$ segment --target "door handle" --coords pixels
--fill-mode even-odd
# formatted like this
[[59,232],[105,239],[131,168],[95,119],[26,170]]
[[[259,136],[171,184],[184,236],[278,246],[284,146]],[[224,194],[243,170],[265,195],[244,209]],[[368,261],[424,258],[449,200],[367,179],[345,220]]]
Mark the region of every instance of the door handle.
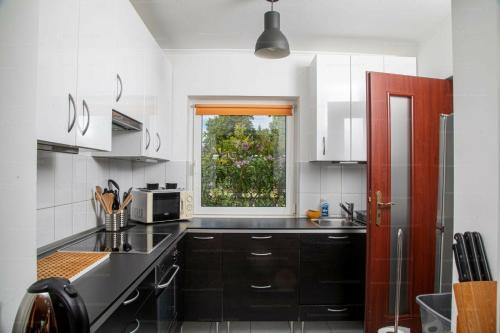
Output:
[[150,145],[151,138],[149,130],[146,127],[146,137],[147,139],[145,148],[147,151]]
[[162,284],[156,286],[157,289],[163,289],[168,287],[172,282],[176,276],[179,271],[180,268],[181,267],[175,264],[170,268],[175,270],[171,277],[170,278],[166,283]]
[[394,205],[396,204],[392,202],[382,202],[382,193],[381,191],[377,191],[376,194],[376,225],[379,226],[381,225],[381,209],[389,208]]
[[116,75],[117,81],[117,87],[118,85],[116,101],[117,103],[120,99],[122,95],[123,89],[123,85],[122,80],[119,74]]
[[[76,107],[75,102],[73,97],[70,92],[68,95],[69,104],[68,107],[69,116],[68,114],[68,134],[73,129],[77,117],[76,112]],[[71,121],[71,106],[73,109],[73,118]]]
[[87,123],[82,131],[82,136],[83,136],[87,133],[90,123],[90,114],[88,106],[85,100],[84,99],[82,104],[83,112],[87,112]]

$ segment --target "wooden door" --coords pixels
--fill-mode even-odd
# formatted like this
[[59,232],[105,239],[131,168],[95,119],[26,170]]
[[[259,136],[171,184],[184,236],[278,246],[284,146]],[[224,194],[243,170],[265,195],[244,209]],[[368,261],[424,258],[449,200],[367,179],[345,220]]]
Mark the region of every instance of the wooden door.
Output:
[[369,219],[367,243],[367,275],[366,292],[365,331],[370,333],[375,332],[381,327],[394,323],[394,314],[397,232],[400,227],[403,231],[403,263],[400,314],[400,325],[411,328],[411,332],[420,332],[419,308],[415,301],[416,295],[434,292],[434,281],[435,235],[437,208],[439,146],[439,115],[451,113],[452,107],[452,81],[370,72],[367,75],[368,111],[368,167]]

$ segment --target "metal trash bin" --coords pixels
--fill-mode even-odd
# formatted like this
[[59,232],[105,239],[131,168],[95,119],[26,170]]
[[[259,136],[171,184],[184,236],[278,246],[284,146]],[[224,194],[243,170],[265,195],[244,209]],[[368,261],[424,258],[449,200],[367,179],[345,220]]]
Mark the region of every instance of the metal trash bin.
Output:
[[432,294],[420,295],[415,298],[420,307],[422,330],[423,333],[451,333],[451,312],[452,298],[451,293],[442,293],[440,294]]

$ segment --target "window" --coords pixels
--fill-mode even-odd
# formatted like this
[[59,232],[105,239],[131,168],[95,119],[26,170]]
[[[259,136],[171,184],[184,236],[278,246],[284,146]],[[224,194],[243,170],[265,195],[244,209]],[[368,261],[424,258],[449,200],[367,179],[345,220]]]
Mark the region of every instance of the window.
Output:
[[291,106],[276,105],[272,106],[197,105],[195,120],[195,180],[196,214],[266,215],[293,215],[291,207],[292,200],[291,181],[292,150],[289,141],[292,129]]

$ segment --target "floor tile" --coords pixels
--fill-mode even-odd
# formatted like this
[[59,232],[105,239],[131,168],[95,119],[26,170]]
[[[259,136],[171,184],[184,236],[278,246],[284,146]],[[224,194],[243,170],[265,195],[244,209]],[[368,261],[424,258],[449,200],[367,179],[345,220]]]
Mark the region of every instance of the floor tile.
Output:
[[250,329],[251,329],[251,333],[289,333],[290,329],[289,322],[267,322],[263,321],[261,322],[251,322]]
[[[319,322],[305,322],[305,327],[304,332],[307,333],[331,333],[330,327],[329,327],[327,322],[323,322],[317,321]],[[299,325],[298,323],[296,332],[300,332],[300,323]]]
[[208,322],[184,322],[182,326],[182,333],[210,333],[210,330],[212,323]]
[[331,330],[332,331],[336,333],[363,333],[363,323],[358,321],[354,321],[348,322],[350,321],[346,322],[328,322],[328,325]]

